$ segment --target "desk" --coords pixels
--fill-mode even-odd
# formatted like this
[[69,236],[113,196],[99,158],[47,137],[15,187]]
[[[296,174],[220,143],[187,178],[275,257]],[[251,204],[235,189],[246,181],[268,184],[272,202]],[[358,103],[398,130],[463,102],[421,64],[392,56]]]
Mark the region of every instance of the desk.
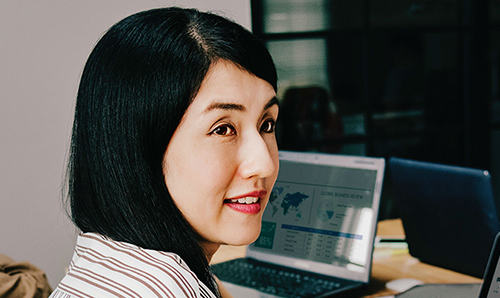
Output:
[[[445,269],[422,263],[408,254],[407,249],[383,247],[376,247],[374,251],[372,271],[371,279],[368,288],[362,293],[362,297],[378,297],[397,294],[395,292],[384,287],[389,281],[401,278],[414,278],[420,280],[426,283],[481,283],[481,279],[459,273]],[[404,236],[404,231],[400,219],[393,219],[391,220],[385,220],[378,223],[377,236]],[[245,247],[222,246],[219,250],[213,257],[212,262],[216,263],[236,258],[243,257],[245,253]]]

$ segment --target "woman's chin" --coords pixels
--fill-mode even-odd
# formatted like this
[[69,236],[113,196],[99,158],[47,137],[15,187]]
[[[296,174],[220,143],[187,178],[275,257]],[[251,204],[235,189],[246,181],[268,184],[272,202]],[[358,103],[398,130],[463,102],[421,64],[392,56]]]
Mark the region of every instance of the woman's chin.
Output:
[[254,230],[250,231],[241,232],[237,233],[238,237],[233,237],[230,239],[228,239],[228,243],[226,243],[226,244],[234,246],[241,246],[248,245],[256,241],[260,234],[260,226],[259,229]]
[[250,239],[247,239],[235,242],[232,244],[230,245],[237,246],[243,246],[251,244],[257,240],[258,236],[257,234],[257,237],[254,237]]

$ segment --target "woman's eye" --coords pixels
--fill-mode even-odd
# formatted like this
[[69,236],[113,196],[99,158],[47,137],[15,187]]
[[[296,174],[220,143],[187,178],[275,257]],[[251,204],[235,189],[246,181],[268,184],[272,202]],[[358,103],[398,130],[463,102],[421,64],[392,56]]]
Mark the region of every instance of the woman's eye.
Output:
[[261,131],[266,133],[270,133],[274,132],[275,128],[275,120],[271,119],[267,119],[263,124],[261,128]]
[[234,128],[232,126],[228,125],[223,125],[216,127],[212,132],[212,134],[223,136],[227,136],[234,135],[236,132]]

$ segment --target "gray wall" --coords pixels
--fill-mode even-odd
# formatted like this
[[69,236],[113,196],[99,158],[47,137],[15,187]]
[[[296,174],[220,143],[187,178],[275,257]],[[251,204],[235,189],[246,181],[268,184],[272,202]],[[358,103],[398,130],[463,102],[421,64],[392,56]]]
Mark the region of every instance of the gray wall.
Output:
[[76,231],[63,210],[61,195],[61,186],[63,181],[75,100],[79,78],[87,57],[98,38],[115,22],[132,13],[154,7],[175,5],[219,12],[250,29],[250,0],[140,0],[93,0],[79,1],[57,0],[0,0],[0,252],[20,261],[27,260],[45,270],[52,286],[57,285],[69,263],[73,250]]

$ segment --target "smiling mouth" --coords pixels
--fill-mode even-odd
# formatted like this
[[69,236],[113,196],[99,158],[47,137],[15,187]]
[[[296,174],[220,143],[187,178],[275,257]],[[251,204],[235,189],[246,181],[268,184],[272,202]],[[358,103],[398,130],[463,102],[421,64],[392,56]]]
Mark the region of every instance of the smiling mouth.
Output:
[[259,198],[257,197],[245,197],[243,198],[235,199],[231,199],[225,200],[226,202],[231,203],[248,204],[252,204],[258,202]]

